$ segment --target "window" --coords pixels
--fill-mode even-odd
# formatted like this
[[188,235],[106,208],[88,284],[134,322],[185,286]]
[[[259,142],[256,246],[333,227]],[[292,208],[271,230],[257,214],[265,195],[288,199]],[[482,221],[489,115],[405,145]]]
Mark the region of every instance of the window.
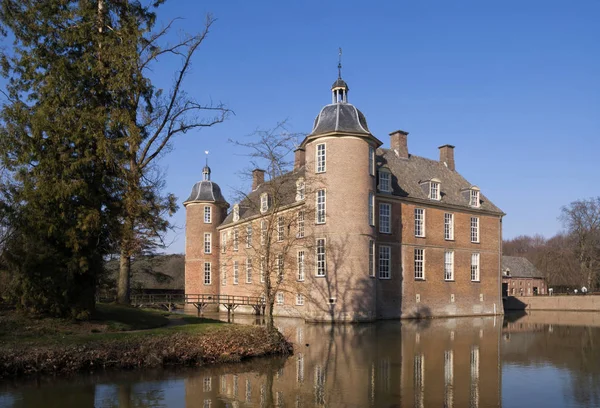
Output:
[[324,189],[322,189],[317,191],[316,205],[317,209],[316,218],[316,222],[317,224],[321,224],[325,223],[326,219],[326,202],[325,204],[326,197],[326,193]]
[[304,296],[302,294],[298,293],[296,296],[296,305],[299,306],[303,306],[304,304]]
[[323,142],[322,144],[318,144],[316,147],[316,163],[317,161],[316,173],[322,173],[326,171],[326,150],[325,148],[326,146]]
[[211,207],[209,206],[204,206],[204,223],[206,223],[210,224],[211,222]]
[[260,268],[260,282],[263,283],[265,282],[265,273],[264,269],[265,265],[265,257],[263,256],[261,257]]
[[369,196],[368,211],[369,225],[374,227],[375,223],[374,210],[374,205],[375,197],[373,192],[369,192]]
[[277,257],[277,271],[278,281],[279,283],[283,281],[284,271],[284,258],[283,254],[278,254]]
[[390,217],[391,209],[391,204],[385,203],[379,203],[379,231],[382,233],[391,233]]
[[207,285],[211,285],[211,263],[209,262],[205,262],[204,265],[204,284]]
[[261,213],[263,213],[267,211],[269,207],[269,195],[266,193],[262,193],[260,197],[260,209]]
[[277,233],[277,238],[278,242],[280,242],[284,240],[284,235],[285,227],[284,218],[283,216],[279,216],[278,218]]
[[316,276],[322,277],[326,275],[326,256],[325,239],[321,238],[316,240]]
[[478,253],[473,253],[471,257],[471,281],[480,281],[480,254]]
[[226,264],[222,264],[224,265],[221,265],[221,274],[222,286],[226,286],[227,282],[227,275]]
[[444,278],[446,281],[450,281],[454,280],[454,252],[452,251],[446,251],[444,254]]
[[379,170],[379,190],[382,192],[391,192],[391,174],[388,169],[383,168]]
[[239,205],[237,204],[235,204],[233,208],[233,221],[236,222],[239,220]]
[[246,261],[246,283],[250,284],[251,282],[252,284],[252,260],[251,258],[247,258]]
[[469,201],[469,205],[476,208],[480,206],[480,193],[479,189],[475,188],[470,189]]
[[302,210],[298,212],[297,217],[297,238],[303,238],[305,235],[305,224],[304,217],[305,219],[304,211]]
[[239,232],[237,228],[233,230],[233,249],[234,251],[238,251],[239,247]]
[[261,220],[261,245],[265,245],[267,240],[267,221],[265,220]]
[[246,228],[246,248],[251,248],[252,242],[252,237],[253,231],[252,226],[250,223]]
[[236,285],[239,283],[239,263],[238,261],[234,261],[233,264],[233,284]]
[[425,210],[420,208],[416,208],[414,211],[415,219],[415,236],[418,237],[425,237]]
[[390,279],[391,277],[390,269],[391,253],[391,247],[387,246],[379,245],[379,279]]
[[415,279],[419,279],[423,280],[424,278],[424,249],[419,248],[415,248],[414,251],[414,261]]
[[449,213],[445,213],[444,216],[444,234],[445,240],[453,240],[454,238],[454,218],[453,214]]
[[296,183],[296,201],[304,200],[305,198],[305,183],[304,178],[299,178]]
[[430,183],[430,194],[429,198],[435,200],[440,200],[440,184],[441,183],[436,180],[431,180]]
[[279,305],[283,305],[284,303],[284,294],[281,292],[277,292],[276,297],[276,303]]
[[305,277],[305,253],[302,249],[301,251],[298,251],[297,258],[297,272],[298,272],[297,276],[297,280],[300,281],[304,281]]
[[206,254],[210,254],[212,250],[211,239],[211,233],[204,233],[204,253]]
[[369,276],[371,277],[375,277],[375,248],[375,244],[374,240],[369,240],[369,260],[368,258],[369,264]]
[[369,174],[372,176],[376,175],[375,174],[375,149],[371,146],[369,146]]
[[479,218],[477,217],[471,217],[471,242],[475,243],[479,243]]
[[221,234],[221,252],[224,253],[226,252],[227,240],[227,231],[222,231]]

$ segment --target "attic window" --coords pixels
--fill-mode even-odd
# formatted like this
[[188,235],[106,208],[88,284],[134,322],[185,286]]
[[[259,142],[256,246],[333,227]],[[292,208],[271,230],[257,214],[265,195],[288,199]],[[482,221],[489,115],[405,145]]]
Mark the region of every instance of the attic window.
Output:
[[239,220],[239,205],[237,204],[235,204],[233,208],[233,221],[236,222]]
[[260,209],[261,213],[265,213],[269,208],[270,200],[268,193],[262,193],[260,197]]
[[304,178],[299,178],[296,183],[296,201],[300,201],[305,199],[305,183]]
[[469,198],[469,205],[476,208],[480,207],[480,189],[474,186],[470,189]]
[[439,180],[434,178],[434,179],[430,180],[429,185],[429,198],[433,200],[440,200],[440,184],[441,184]]
[[391,192],[391,174],[388,168],[381,168],[379,171],[379,185],[378,187],[380,192]]

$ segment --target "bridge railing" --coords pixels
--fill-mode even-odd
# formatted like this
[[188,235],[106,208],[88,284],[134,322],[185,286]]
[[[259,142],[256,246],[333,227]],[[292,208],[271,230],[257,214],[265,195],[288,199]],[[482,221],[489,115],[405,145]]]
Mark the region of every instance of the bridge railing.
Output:
[[149,304],[165,304],[184,303],[191,304],[195,303],[216,304],[254,305],[264,305],[265,301],[260,297],[229,295],[199,294],[139,294],[131,296],[131,303],[134,305]]

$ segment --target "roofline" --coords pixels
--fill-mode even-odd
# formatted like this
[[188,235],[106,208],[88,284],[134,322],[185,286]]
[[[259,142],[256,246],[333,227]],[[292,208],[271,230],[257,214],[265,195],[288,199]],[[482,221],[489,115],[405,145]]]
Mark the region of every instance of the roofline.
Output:
[[218,201],[198,200],[187,200],[183,202],[184,207],[185,207],[190,204],[212,204],[223,207],[227,208],[230,207],[230,204],[226,202],[222,201]]
[[381,141],[370,133],[344,132],[336,131],[315,135],[311,134],[307,135],[301,143],[299,147],[305,149],[307,143],[322,137],[347,137],[345,136],[354,137],[358,137],[363,139],[367,139],[375,142],[377,148],[384,144]]
[[400,197],[400,196],[383,193],[377,193],[376,196],[378,198],[388,199],[426,205],[433,207],[445,209],[453,209],[460,210],[473,214],[479,214],[496,216],[501,218],[507,214],[505,213],[482,209],[475,209],[471,207],[457,205],[455,204],[442,203],[438,201],[432,201],[434,200],[416,198],[408,197]]

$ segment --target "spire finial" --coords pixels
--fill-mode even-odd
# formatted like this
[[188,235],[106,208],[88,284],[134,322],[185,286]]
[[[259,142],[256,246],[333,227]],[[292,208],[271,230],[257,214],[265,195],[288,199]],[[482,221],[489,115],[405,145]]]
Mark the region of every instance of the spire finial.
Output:
[[342,49],[343,48],[339,47],[338,64],[338,79],[341,79],[342,61]]
[[205,150],[206,160],[206,165],[208,168],[208,157],[209,151],[207,150]]
[[205,151],[206,157],[206,164],[204,168],[203,169],[203,179],[206,181],[210,181],[210,175],[211,171],[209,167],[208,166],[208,157],[209,151],[207,150]]

